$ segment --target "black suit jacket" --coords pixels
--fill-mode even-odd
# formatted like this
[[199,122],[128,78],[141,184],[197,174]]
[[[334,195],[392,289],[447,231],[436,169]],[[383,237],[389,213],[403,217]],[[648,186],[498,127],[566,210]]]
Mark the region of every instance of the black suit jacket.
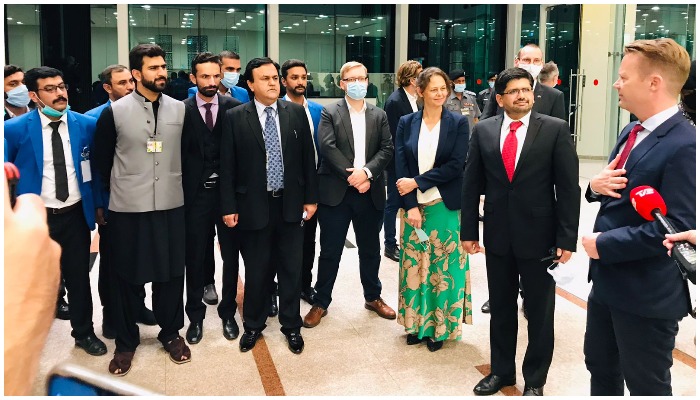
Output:
[[[679,112],[659,126],[633,148],[625,165],[627,183],[619,199],[600,195],[595,197],[589,187],[585,196],[589,202],[600,201],[600,209],[594,225],[594,232],[602,232],[595,241],[600,258],[590,260],[589,279],[593,281],[592,295],[600,302],[627,312],[649,318],[680,319],[690,311],[688,288],[673,260],[666,253],[666,248],[661,245],[665,232],[657,222],[644,220],[634,209],[630,200],[630,192],[638,186],[647,185],[656,189],[664,199],[668,209],[667,218],[679,232],[696,228],[696,128]],[[623,130],[608,162],[612,161],[626,142],[632,127],[637,123],[631,123]]]
[[[566,103],[563,92],[537,82],[534,89],[534,103],[532,111],[542,114],[561,119],[568,122],[568,114],[566,110]],[[496,91],[492,90],[489,101],[485,102],[484,109],[479,120],[484,120],[497,115],[503,115],[503,109],[498,104],[496,100]]]
[[[414,178],[420,190],[424,192],[433,187],[437,187],[446,207],[451,210],[458,210],[461,205],[461,196],[463,169],[467,153],[469,138],[469,126],[467,117],[450,111],[443,107],[441,117],[439,139],[433,168],[423,174],[419,174],[418,155],[420,150],[418,146],[423,112],[420,111],[401,117],[397,131],[396,146],[396,179],[404,177]],[[418,206],[416,189],[410,193],[401,197],[402,207],[407,210]]]
[[217,143],[221,142],[223,123],[226,111],[235,107],[241,104],[237,99],[217,94],[219,106],[215,121],[214,129],[210,132],[203,119],[197,106],[195,97],[193,96],[183,101],[186,107],[186,112],[190,115],[183,127],[182,142],[182,163],[183,185],[185,204],[186,208],[193,201],[199,190],[204,190],[202,185],[203,179],[205,157],[204,150],[204,135],[213,134]]
[[[318,170],[320,203],[332,206],[338,205],[343,199],[348,188],[347,178],[351,175],[345,168],[352,168],[355,156],[354,140],[348,105],[344,98],[337,102],[324,107],[318,129],[320,152],[323,156]],[[371,171],[372,177],[370,191],[375,207],[379,210],[383,210],[385,203],[385,181],[383,172],[393,157],[393,147],[386,112],[366,102],[367,108],[365,112],[366,124],[366,146],[364,150],[366,159],[365,167]]]
[[483,240],[484,247],[495,254],[505,255],[511,248],[516,258],[532,259],[545,257],[552,246],[571,251],[576,251],[580,205],[580,188],[578,182],[578,158],[569,131],[567,122],[532,111],[523,147],[517,163],[512,182],[508,180],[500,149],[500,133],[504,116],[499,116],[478,123],[472,132],[463,183],[462,196],[461,240],[478,241],[479,237],[478,207],[481,193],[485,193]]
[[403,88],[399,88],[391,93],[384,106],[384,110],[387,116],[390,131],[394,145],[396,142],[396,133],[399,121],[402,116],[413,113],[413,110],[404,89]]
[[[220,184],[222,215],[239,214],[238,226],[243,230],[252,230],[261,229],[268,224],[269,218],[267,179],[267,156],[263,134],[254,100],[226,112],[224,120],[222,139]],[[279,118],[284,170],[283,217],[286,222],[301,222],[304,204],[316,204],[318,200],[318,188],[313,145],[308,120],[303,107],[291,102],[277,100],[277,107]]]

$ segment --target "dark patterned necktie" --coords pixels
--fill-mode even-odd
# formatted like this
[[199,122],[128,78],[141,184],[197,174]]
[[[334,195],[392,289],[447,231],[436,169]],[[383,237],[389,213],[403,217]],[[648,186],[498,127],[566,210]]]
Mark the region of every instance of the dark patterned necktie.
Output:
[[271,106],[264,109],[267,114],[264,130],[264,135],[265,145],[268,157],[267,168],[267,176],[268,186],[273,190],[278,190],[284,188],[284,172],[282,158],[282,153],[276,123],[274,116],[274,110]]
[[53,159],[55,174],[56,198],[64,203],[67,200],[69,196],[66,163],[63,145],[58,129],[62,121],[55,121],[49,123],[53,131],[51,136]]

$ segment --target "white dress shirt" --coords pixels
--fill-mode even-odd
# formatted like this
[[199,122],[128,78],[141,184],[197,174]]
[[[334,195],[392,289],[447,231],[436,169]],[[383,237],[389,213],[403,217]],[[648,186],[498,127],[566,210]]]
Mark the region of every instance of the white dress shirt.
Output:
[[349,110],[353,136],[355,153],[354,158],[353,167],[363,169],[371,180],[372,176],[371,171],[367,168],[365,168],[366,160],[366,116],[367,104],[363,99],[363,108],[359,111],[355,111],[348,101],[346,99],[346,103]]
[[[266,106],[261,103],[254,98],[254,102],[261,126],[264,140],[265,130],[265,126],[268,114],[265,110],[268,106]],[[275,102],[268,107],[272,107],[274,111],[273,114],[275,121],[278,135],[278,140],[280,144],[280,148],[282,151],[281,132],[279,118],[277,107],[277,102]],[[267,169],[267,162],[269,162],[269,155],[266,154],[266,171]],[[282,163],[284,160],[283,153],[281,150],[282,156]],[[267,190],[272,191],[272,187],[268,187]]]
[[53,160],[52,136],[53,130],[49,124],[51,120],[39,111],[40,120],[42,128],[43,156],[43,172],[40,198],[44,201],[46,207],[58,209],[73,205],[81,200],[81,196],[78,179],[73,158],[71,151],[71,145],[68,131],[67,114],[64,114],[60,119],[61,123],[58,128],[58,131],[62,141],[67,173],[69,195],[65,203],[56,198],[56,193],[55,170]]
[[[439,121],[432,129],[428,129],[427,125],[422,121],[419,135],[418,146],[418,160],[419,174],[423,174],[432,169],[434,165],[439,138],[441,122]],[[435,186],[424,192],[417,188],[417,200],[419,204],[424,204],[441,198],[438,188]]]
[[419,96],[410,94],[405,88],[402,88],[404,91],[408,99],[410,104],[413,111],[413,112],[417,112],[418,108],[417,103],[418,97]]
[[[314,150],[315,164],[318,168],[318,156],[316,146],[314,139],[314,131],[315,131],[312,117],[309,110],[308,103],[305,97],[303,97],[303,106],[305,110],[309,124],[311,135],[312,143]],[[285,93],[285,95],[282,99],[289,102],[293,102]]]
[[[515,162],[515,166],[517,167],[519,159],[523,146],[529,124],[529,120],[532,112],[528,112],[526,115],[519,120],[523,123],[516,131],[517,144],[517,148]],[[504,118],[503,123],[501,128],[500,141],[500,148],[502,153],[505,140],[510,131],[510,123],[516,121],[512,119],[504,112],[503,116]]]

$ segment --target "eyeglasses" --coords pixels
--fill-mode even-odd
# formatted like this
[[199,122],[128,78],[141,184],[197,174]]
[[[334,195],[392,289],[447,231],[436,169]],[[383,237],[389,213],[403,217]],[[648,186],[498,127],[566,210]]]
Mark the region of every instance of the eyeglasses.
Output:
[[56,86],[52,85],[46,86],[42,88],[36,90],[42,90],[46,92],[51,94],[56,93],[58,89],[59,90],[66,92],[69,88],[70,87],[66,84],[60,84]]
[[355,82],[363,82],[367,81],[368,77],[366,76],[362,77],[345,78],[341,79],[342,81],[350,83]]
[[523,88],[521,89],[513,89],[509,91],[502,93],[505,95],[513,95],[521,93],[524,94],[528,94],[532,92],[532,88]]

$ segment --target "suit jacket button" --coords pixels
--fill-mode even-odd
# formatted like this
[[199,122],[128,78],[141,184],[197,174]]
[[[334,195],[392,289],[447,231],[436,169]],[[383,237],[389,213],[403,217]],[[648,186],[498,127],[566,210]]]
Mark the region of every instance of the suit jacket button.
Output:
[[158,163],[156,160],[155,165],[159,165],[159,161]]

